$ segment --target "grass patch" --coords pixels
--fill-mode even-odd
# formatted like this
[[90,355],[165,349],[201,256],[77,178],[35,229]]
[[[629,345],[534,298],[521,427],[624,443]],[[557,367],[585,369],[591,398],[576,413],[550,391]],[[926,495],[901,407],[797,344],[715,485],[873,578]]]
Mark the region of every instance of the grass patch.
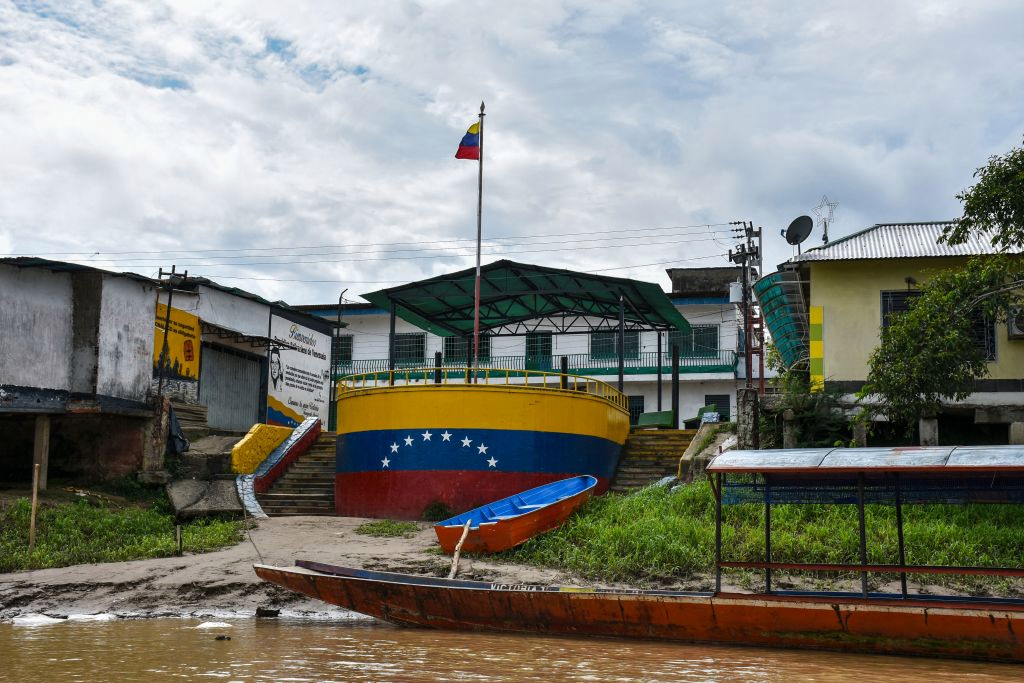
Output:
[[419,525],[413,522],[386,520],[379,520],[365,523],[356,528],[355,532],[359,534],[377,537],[407,537],[419,531]]
[[[149,505],[121,507],[93,499],[40,507],[37,512],[35,548],[30,558],[28,548],[31,503],[28,498],[20,498],[9,504],[0,504],[0,572],[68,566],[78,564],[121,561],[172,556],[176,551],[174,519],[165,496],[150,497]],[[184,551],[202,552],[236,544],[241,540],[242,522],[214,519],[198,519],[182,525]]]
[[[592,499],[560,529],[533,539],[503,555],[509,560],[569,570],[593,580],[629,582],[644,585],[668,583],[714,570],[714,500],[706,479],[673,489],[654,485],[629,496],[608,495]],[[904,530],[908,564],[1013,567],[1024,567],[1024,506],[973,503],[969,505],[904,505]],[[859,563],[859,537],[856,505],[777,505],[772,508],[772,559],[781,562]],[[723,559],[727,561],[758,561],[764,558],[763,506],[737,505],[723,508]],[[868,563],[894,563],[898,560],[894,507],[868,504],[866,516]],[[991,577],[948,577],[938,575],[921,577],[922,581],[972,593],[992,592],[1021,593],[1022,583]],[[836,579],[836,575],[807,573],[794,574],[827,583]],[[894,578],[871,576],[875,582]]]

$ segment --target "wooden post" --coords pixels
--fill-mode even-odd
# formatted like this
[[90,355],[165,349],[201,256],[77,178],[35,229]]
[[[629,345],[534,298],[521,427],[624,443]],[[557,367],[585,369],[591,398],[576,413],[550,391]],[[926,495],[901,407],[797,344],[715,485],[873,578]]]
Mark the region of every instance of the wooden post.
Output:
[[[895,501],[897,532],[899,566],[904,567],[906,563],[904,534],[901,493],[901,486],[899,474],[897,472],[894,476],[895,480]],[[907,599],[908,595],[907,580],[907,574],[902,571],[900,575],[901,589],[901,595],[903,599]]]
[[722,497],[724,494],[723,487],[724,481],[723,474],[717,472],[715,479],[717,483],[716,490],[716,501],[715,520],[716,524],[715,537],[715,561],[716,565],[715,582],[715,591],[716,595],[721,592],[722,572],[721,561],[722,563]]
[[176,523],[175,530],[176,538],[176,542],[177,556],[182,556],[183,552],[182,532],[182,528],[180,523]]
[[465,524],[463,532],[458,543],[457,544],[454,551],[452,565],[449,574],[447,578],[450,579],[454,578],[458,570],[458,565],[461,552],[464,543],[468,535],[472,521],[470,518]]
[[38,501],[38,494],[41,464],[35,463],[33,470],[33,478],[32,497],[30,517],[29,544],[29,556],[31,564],[31,556],[34,550],[36,530],[36,521]]
[[33,462],[36,467],[39,474],[39,489],[45,491],[47,487],[48,465],[48,461],[50,437],[50,415],[37,415],[35,419],[35,434],[34,439]]

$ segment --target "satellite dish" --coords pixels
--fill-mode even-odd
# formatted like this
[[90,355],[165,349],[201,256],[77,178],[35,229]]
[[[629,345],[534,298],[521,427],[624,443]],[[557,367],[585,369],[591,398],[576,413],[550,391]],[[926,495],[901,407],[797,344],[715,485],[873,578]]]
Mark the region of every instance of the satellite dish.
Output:
[[813,227],[813,220],[808,216],[804,215],[793,220],[787,229],[782,233],[786,240],[791,245],[798,245],[805,241],[810,234]]

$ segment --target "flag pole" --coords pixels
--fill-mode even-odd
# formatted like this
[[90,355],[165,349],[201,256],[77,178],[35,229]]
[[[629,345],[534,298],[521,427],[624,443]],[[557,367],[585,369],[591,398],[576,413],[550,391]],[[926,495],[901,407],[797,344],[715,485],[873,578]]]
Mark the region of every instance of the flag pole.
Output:
[[474,370],[479,368],[479,343],[480,321],[481,275],[481,246],[482,224],[482,191],[484,144],[484,115],[485,106],[483,100],[480,105],[479,122],[479,146],[478,199],[477,234],[475,286],[473,361]]

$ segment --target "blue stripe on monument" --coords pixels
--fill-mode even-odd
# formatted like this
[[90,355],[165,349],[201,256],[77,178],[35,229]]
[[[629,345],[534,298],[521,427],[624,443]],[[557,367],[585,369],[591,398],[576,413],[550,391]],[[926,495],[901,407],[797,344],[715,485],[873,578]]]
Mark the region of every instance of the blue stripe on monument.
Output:
[[[592,436],[533,431],[462,429],[451,431],[450,441],[444,441],[441,434],[447,430],[433,428],[428,430],[383,430],[342,434],[337,437],[336,471],[340,473],[391,470],[435,470],[563,473],[588,473],[608,479],[613,475],[621,446],[609,440]],[[432,433],[429,441],[423,439],[423,431]],[[472,440],[469,446],[462,446],[465,438]],[[481,444],[487,447],[486,454],[479,451]],[[497,461],[493,468],[487,461],[492,458]],[[389,461],[387,469],[381,463],[386,457]],[[406,437],[412,438],[412,445],[406,446]]]

